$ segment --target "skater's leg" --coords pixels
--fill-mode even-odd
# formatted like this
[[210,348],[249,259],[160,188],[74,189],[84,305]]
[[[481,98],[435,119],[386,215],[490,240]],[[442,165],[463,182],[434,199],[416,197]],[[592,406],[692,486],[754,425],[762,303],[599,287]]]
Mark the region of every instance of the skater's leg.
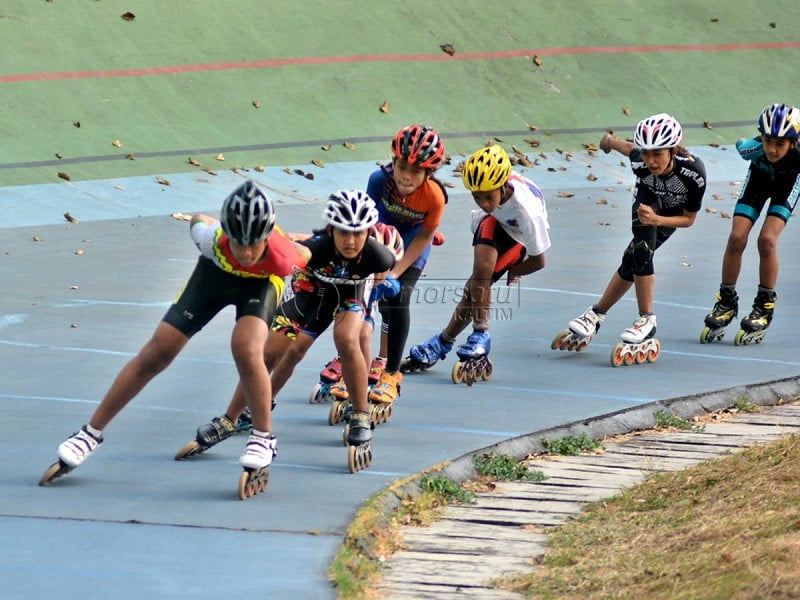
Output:
[[646,276],[635,276],[634,281],[634,285],[639,313],[641,315],[653,314],[653,294],[655,275],[648,275]]
[[728,239],[723,257],[721,280],[722,284],[732,286],[736,284],[741,271],[743,253],[747,245],[749,234],[753,226],[753,221],[746,217],[739,215],[734,215],[733,219],[731,232]]
[[123,367],[92,416],[89,423],[94,429],[102,431],[111,421],[145,386],[151,380],[168,366],[188,342],[189,338],[172,325],[162,321],[157,327],[152,337],[142,348],[137,355]]
[[768,214],[758,237],[758,250],[760,259],[759,268],[759,282],[762,288],[772,289],[776,288],[779,268],[779,261],[777,248],[778,244],[778,240],[787,223],[782,219]]
[[239,318],[234,327],[231,340],[231,350],[239,375],[243,394],[247,405],[250,409],[254,428],[266,432],[271,431],[271,405],[272,393],[269,373],[264,362],[264,344],[267,337],[268,327],[265,321],[258,317],[247,315]]
[[360,336],[362,321],[362,314],[354,311],[343,311],[336,315],[333,332],[334,340],[342,365],[343,378],[348,389],[354,410],[368,413],[368,405],[367,396],[368,392],[367,379],[368,366],[364,359],[360,343]]
[[630,289],[634,285],[634,280],[623,279],[618,272],[615,272],[604,291],[599,301],[593,306],[598,313],[606,314]]
[[387,372],[398,372],[402,361],[410,327],[410,303],[414,288],[421,274],[421,269],[411,266],[398,278],[402,289],[394,298],[386,299],[381,302],[381,314],[387,326],[387,346],[385,355],[387,359]]

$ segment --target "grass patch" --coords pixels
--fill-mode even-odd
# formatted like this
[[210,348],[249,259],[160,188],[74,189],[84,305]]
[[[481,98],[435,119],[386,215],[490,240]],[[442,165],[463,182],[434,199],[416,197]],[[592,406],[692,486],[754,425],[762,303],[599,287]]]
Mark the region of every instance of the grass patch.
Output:
[[726,600],[733,599],[800,598],[800,437],[790,436],[768,446],[756,447],[679,472],[657,475],[605,502],[594,504],[573,521],[552,531],[546,555],[537,572],[504,579],[498,585],[538,599],[636,599],[645,598]]
[[473,465],[478,473],[482,476],[502,481],[542,481],[546,478],[540,470],[532,471],[523,464],[508,455],[489,453],[487,454],[476,454],[472,456]]
[[745,397],[741,395],[736,401],[733,408],[741,412],[749,413],[758,411],[759,407],[755,404],[750,401]]
[[560,439],[550,440],[546,438],[542,438],[542,443],[547,453],[568,456],[577,456],[584,452],[587,452],[602,448],[601,442],[588,437],[585,433],[578,436],[568,436]]
[[656,426],[664,428],[671,428],[685,430],[700,430],[704,429],[704,425],[695,425],[690,421],[679,416],[661,409],[653,413],[656,422]]
[[328,577],[338,589],[339,598],[343,600],[358,600],[378,597],[372,588],[380,579],[382,566],[388,556],[402,548],[402,538],[400,527],[408,525],[427,526],[436,520],[445,506],[453,503],[476,504],[476,494],[463,488],[444,476],[427,473],[420,478],[421,494],[415,497],[408,495],[401,499],[400,505],[389,515],[384,509],[386,495],[394,493],[392,489],[406,484],[410,480],[403,480],[371,497],[357,512],[348,529],[344,540],[328,570]]

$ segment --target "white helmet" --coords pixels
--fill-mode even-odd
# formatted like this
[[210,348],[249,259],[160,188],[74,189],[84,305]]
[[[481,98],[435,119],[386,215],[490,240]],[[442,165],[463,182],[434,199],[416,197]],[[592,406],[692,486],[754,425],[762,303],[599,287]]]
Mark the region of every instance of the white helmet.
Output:
[[379,215],[375,203],[365,192],[356,190],[337,191],[330,195],[324,214],[325,221],[337,229],[355,232],[366,231],[378,221]]
[[643,150],[671,149],[677,147],[682,140],[682,129],[680,123],[673,117],[666,113],[661,113],[645,118],[639,122],[634,133],[634,144]]

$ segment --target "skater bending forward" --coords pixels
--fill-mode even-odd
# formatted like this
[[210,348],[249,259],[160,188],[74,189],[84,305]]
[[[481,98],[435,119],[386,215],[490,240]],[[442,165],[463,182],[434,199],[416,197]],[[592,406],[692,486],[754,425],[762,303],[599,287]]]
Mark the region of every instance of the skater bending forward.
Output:
[[[411,348],[405,367],[410,371],[426,369],[445,357],[451,350],[459,334],[472,324],[472,331],[465,343],[456,350],[460,361],[453,370],[453,380],[457,383],[465,379],[468,384],[476,380],[471,374],[486,379],[491,373],[491,363],[487,362],[490,349],[489,314],[491,303],[491,286],[505,275],[507,285],[514,285],[524,276],[542,269],[545,265],[545,252],[550,246],[548,217],[543,193],[535,183],[512,171],[510,159],[504,149],[497,145],[491,145],[476,152],[467,159],[462,168],[463,182],[479,208],[472,211],[473,251],[472,273],[464,285],[462,296],[446,327],[427,341]],[[467,363],[477,368],[463,372],[463,365]]]
[[[301,243],[310,250],[311,257],[305,269],[295,274],[291,286],[293,295],[287,295],[278,307],[267,346],[267,355],[278,357],[272,375],[273,390],[276,394],[285,384],[316,338],[332,324],[334,341],[341,363],[343,376],[353,408],[349,421],[347,444],[352,447],[368,444],[372,437],[368,398],[367,362],[359,342],[373,275],[383,275],[395,266],[395,255],[385,246],[369,236],[370,230],[378,222],[378,212],[373,201],[364,191],[339,191],[330,196],[324,214],[327,227]],[[359,469],[368,466],[368,462],[358,464]],[[351,464],[351,471],[358,470]]]
[[701,205],[706,186],[705,168],[701,160],[681,147],[682,128],[676,119],[663,112],[646,118],[639,122],[635,130],[633,143],[607,134],[600,140],[600,148],[607,153],[614,150],[629,157],[632,170],[636,177],[632,211],[632,239],[624,251],[620,266],[612,277],[599,301],[569,323],[569,331],[558,335],[553,342],[553,349],[583,350],[600,327],[608,312],[633,285],[635,291],[639,315],[630,327],[621,332],[622,344],[618,344],[612,355],[612,363],[617,367],[626,356],[625,364],[657,359],[660,347],[654,337],[657,324],[653,308],[654,268],[653,257],[656,250],[661,247],[678,228],[687,228],[693,225]]
[[271,432],[271,391],[269,374],[263,360],[263,350],[271,318],[283,289],[283,278],[306,263],[307,251],[293,242],[276,224],[273,203],[254,183],[246,181],[225,199],[219,220],[200,214],[190,220],[190,235],[201,254],[186,286],[168,310],[152,336],[135,357],[123,367],[87,424],[57,447],[59,460],[42,479],[41,484],[82,464],[103,441],[103,431],[112,420],[152,379],[166,368],[196,333],[227,305],[236,306],[236,320],[231,337],[231,349],[246,402],[251,411],[253,428],[239,461],[246,470],[262,470],[269,466],[277,451],[276,438]]
[[727,326],[738,314],[738,299],[736,285],[741,269],[743,253],[747,245],[749,235],[765,205],[769,202],[764,221],[758,236],[759,270],[759,283],[750,314],[742,319],[740,331],[736,335],[735,344],[739,345],[762,341],[766,330],[772,319],[777,295],[775,290],[778,276],[778,241],[800,197],[800,152],[797,147],[800,136],[800,109],[784,104],[773,104],[764,108],[758,119],[759,136],[738,141],[736,147],[740,155],[750,163],[744,184],[735,206],[732,226],[723,257],[720,289],[716,303],[705,319],[705,325],[700,338],[703,343],[721,339]]

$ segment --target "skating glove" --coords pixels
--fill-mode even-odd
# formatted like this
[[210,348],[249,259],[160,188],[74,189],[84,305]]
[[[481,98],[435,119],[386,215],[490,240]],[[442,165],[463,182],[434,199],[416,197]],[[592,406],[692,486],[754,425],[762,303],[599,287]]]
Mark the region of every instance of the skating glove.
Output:
[[371,291],[369,302],[379,301],[387,298],[391,298],[395,296],[400,292],[401,286],[399,281],[392,276],[387,274],[386,278],[379,284],[374,286]]

